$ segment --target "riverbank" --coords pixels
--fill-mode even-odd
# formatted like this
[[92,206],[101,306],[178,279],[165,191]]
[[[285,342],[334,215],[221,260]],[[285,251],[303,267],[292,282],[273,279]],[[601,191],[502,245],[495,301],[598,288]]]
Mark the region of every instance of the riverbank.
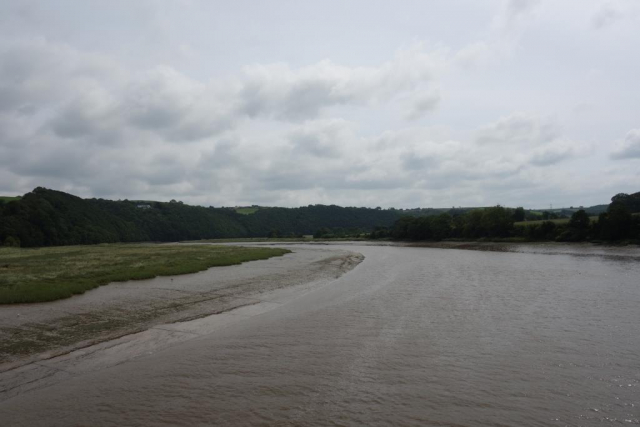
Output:
[[241,307],[256,304],[263,294],[276,290],[336,278],[359,263],[363,257],[352,252],[327,248],[296,250],[281,257],[251,262],[240,266],[218,267],[197,273],[180,276],[157,277],[153,279],[113,283],[67,299],[44,303],[7,305],[0,310],[0,372],[33,362],[44,360],[101,342],[146,330],[157,325],[189,320],[229,311]]
[[[0,420],[11,426],[124,425],[334,425],[337,418],[347,425],[532,425],[602,425],[613,421],[638,423],[638,323],[640,248],[597,247],[590,245],[515,245],[514,251],[445,250],[404,246],[355,243],[351,244],[287,245],[295,253],[227,268],[236,276],[258,281],[292,257],[333,256],[338,251],[363,253],[364,261],[342,277],[257,294],[251,304],[230,311],[185,322],[158,324],[147,330],[0,373]],[[263,263],[258,274],[249,273],[247,268]],[[91,291],[80,298],[109,289],[112,285]]]
[[70,297],[109,283],[131,280],[149,279],[154,277],[187,274],[205,270],[212,267],[235,265],[249,261],[260,260],[289,253],[287,249],[273,248],[249,248],[243,247],[152,244],[101,244],[103,245],[47,247],[31,249],[11,248],[0,248],[0,304],[30,303],[51,301]]

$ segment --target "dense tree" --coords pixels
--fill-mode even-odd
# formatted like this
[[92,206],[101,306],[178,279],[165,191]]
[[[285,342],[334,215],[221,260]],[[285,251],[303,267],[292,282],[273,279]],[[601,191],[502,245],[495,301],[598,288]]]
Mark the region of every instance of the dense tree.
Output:
[[249,237],[284,236],[311,234],[320,228],[325,227],[335,230],[341,229],[340,233],[353,236],[368,232],[377,226],[391,226],[401,215],[401,211],[363,208],[344,208],[337,206],[312,205],[300,208],[264,208],[251,215],[240,215],[232,209],[190,206],[174,200],[170,202],[111,201],[100,199],[84,199],[65,193],[37,187],[20,200],[8,202],[0,207],[0,242],[4,243],[8,236],[12,236],[22,242],[22,246],[41,246],[119,242],[192,240],[208,238]]
[[627,206],[619,201],[614,201],[610,206],[608,212],[604,213],[599,216],[599,238],[606,240],[616,240],[629,238],[634,224],[633,218]]
[[[315,235],[319,237],[357,237],[368,233],[373,238],[387,238],[418,240],[440,240],[450,238],[476,239],[513,237],[530,240],[563,240],[578,241],[591,239],[612,240],[640,240],[640,215],[631,215],[640,197],[640,193],[615,195],[607,211],[601,214],[597,222],[591,223],[585,210],[577,210],[566,224],[555,224],[549,221],[514,226],[514,221],[527,214],[522,208],[510,209],[499,206],[477,209],[460,208],[450,209],[414,209],[408,210],[378,209],[315,205],[297,208],[260,208],[253,214],[241,215],[233,209],[191,206],[176,201],[168,202],[112,201],[100,199],[84,199],[68,194],[39,187],[19,199],[0,204],[0,243],[7,245],[20,245],[25,247],[119,242],[191,240],[213,238]],[[556,214],[542,212],[549,218]]]
[[620,204],[625,206],[630,213],[636,213],[640,212],[640,191],[631,195],[623,193],[619,193],[612,198],[612,204]]
[[525,219],[525,211],[523,207],[519,207],[514,210],[513,217],[514,221],[518,222],[526,220]]
[[577,230],[584,231],[588,230],[590,223],[590,219],[586,211],[581,209],[575,212],[571,217],[569,223],[569,227]]
[[566,241],[580,241],[584,240],[588,237],[590,230],[590,219],[586,211],[581,209],[573,213],[567,225],[567,227],[563,232],[559,234],[557,240]]

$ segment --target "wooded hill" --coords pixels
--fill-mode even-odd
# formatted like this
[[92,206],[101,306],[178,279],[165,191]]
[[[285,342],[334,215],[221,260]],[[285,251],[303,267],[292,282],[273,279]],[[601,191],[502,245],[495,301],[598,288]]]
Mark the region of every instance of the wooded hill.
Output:
[[277,208],[261,209],[250,215],[239,214],[233,209],[193,206],[179,202],[127,201],[114,201],[99,199],[85,199],[66,193],[39,187],[19,199],[6,203],[0,201],[0,241],[7,245],[18,245],[26,247],[125,242],[193,240],[199,239],[278,236],[311,234],[324,227],[333,228],[370,230],[377,226],[391,226],[401,215],[400,211],[378,209],[315,205],[297,208]]
[[[27,247],[125,242],[197,240],[202,239],[256,237],[282,237],[314,234],[318,237],[355,236],[372,232],[370,237],[429,238],[503,236],[514,235],[513,222],[525,219],[537,219],[533,212],[521,209],[489,208],[414,209],[401,210],[397,209],[364,208],[317,205],[295,208],[260,208],[249,214],[237,213],[235,208],[218,208],[185,205],[181,202],[129,201],[115,201],[100,199],[85,199],[66,193],[38,187],[31,192],[10,201],[0,200],[0,244]],[[614,201],[625,204],[631,212],[640,212],[640,193],[614,196]],[[508,233],[493,223],[504,223],[508,229]],[[440,231],[432,233],[425,230],[432,228]]]

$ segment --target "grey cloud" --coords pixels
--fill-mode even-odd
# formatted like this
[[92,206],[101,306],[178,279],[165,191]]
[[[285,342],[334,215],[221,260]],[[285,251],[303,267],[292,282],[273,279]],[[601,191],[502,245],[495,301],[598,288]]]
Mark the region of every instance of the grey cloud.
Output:
[[233,127],[235,119],[231,110],[232,100],[224,99],[210,87],[191,79],[171,68],[166,66],[157,68],[140,76],[137,80],[128,85],[125,91],[126,96],[122,101],[121,109],[125,112],[127,119],[131,124],[142,129],[164,134],[169,139],[175,141],[192,141],[218,134]]
[[327,60],[294,70],[285,64],[255,65],[245,68],[241,81],[242,88],[240,94],[242,101],[241,111],[251,117],[264,116],[296,121],[315,117],[323,110],[330,107],[348,104],[365,105],[393,98],[400,93],[408,91],[431,81],[443,62],[442,54],[436,51],[428,52],[420,45],[399,52],[393,60],[376,67],[348,67],[339,65]]
[[241,157],[236,149],[238,141],[226,140],[217,141],[213,150],[202,152],[199,159],[198,166],[200,168],[207,169],[212,167],[219,168],[233,168],[241,161]]
[[52,117],[48,125],[55,134],[62,138],[83,138],[85,142],[91,141],[101,144],[118,144],[122,139],[123,123],[118,119],[116,105],[110,95],[101,88],[91,87],[85,89],[74,98],[59,108],[58,112]]
[[361,190],[366,191],[387,190],[413,187],[413,182],[409,179],[400,177],[366,178],[349,177],[350,170],[347,164],[340,167],[322,171],[311,171],[300,168],[285,170],[271,170],[263,174],[263,178],[255,182],[255,188],[259,190],[276,191],[281,190],[298,191],[315,189],[320,188],[331,191],[340,190]]
[[440,93],[437,91],[433,91],[421,95],[414,101],[412,107],[407,116],[408,120],[413,120],[417,119],[421,117],[425,114],[436,109],[440,103],[441,97]]
[[438,159],[434,157],[422,156],[416,154],[412,152],[404,155],[402,163],[405,169],[412,170],[421,170],[435,166],[438,164]]
[[[256,19],[252,34],[193,15],[208,2],[190,2],[194,9],[149,3],[135,16],[129,1],[109,4],[114,14],[102,13],[106,5],[63,2],[52,8],[35,5],[37,18],[12,19],[9,15],[20,1],[8,0],[3,3],[0,30],[0,194],[45,185],[91,197],[180,199],[193,203],[227,205],[234,202],[295,205],[321,203],[415,206],[517,201],[525,206],[587,192],[575,188],[574,180],[592,192],[591,200],[572,200],[583,204],[603,202],[619,191],[631,191],[638,174],[634,161],[614,163],[609,159],[640,159],[639,130],[633,129],[615,150],[606,144],[636,126],[634,112],[638,91],[632,71],[638,68],[638,57],[629,54],[638,41],[638,32],[626,24],[632,16],[630,2],[614,2],[602,8],[593,25],[604,27],[619,18],[615,30],[595,35],[585,23],[595,2],[548,2],[519,0],[451,5],[447,2],[402,11],[402,20],[389,5],[384,16],[375,8],[354,27],[346,16],[326,15],[326,28],[293,25],[289,7],[268,19]],[[227,4],[214,6],[233,22],[242,22],[255,11]],[[161,24],[147,32],[144,21],[158,8],[166,8]],[[594,106],[589,114],[573,114],[572,107],[584,103]],[[575,141],[592,141],[597,150],[585,152]],[[174,54],[178,46],[189,46],[191,58]],[[595,62],[601,72],[582,79]],[[608,159],[593,154],[612,150]],[[352,11],[369,5],[355,1]],[[276,24],[281,31],[261,31]],[[420,119],[409,128],[405,119]],[[577,7],[585,8],[587,15],[576,14]],[[114,21],[114,16],[127,16],[127,21]],[[506,114],[523,109],[530,113]]]
[[521,18],[522,16],[527,14],[531,12],[534,8],[540,4],[540,0],[507,0],[506,10],[508,18],[512,20]]
[[299,133],[291,136],[290,140],[295,146],[296,152],[307,153],[317,157],[334,158],[339,156],[338,148],[322,140],[321,136],[305,133]]
[[184,181],[187,177],[188,167],[182,162],[173,156],[167,157],[156,157],[129,176],[133,179],[138,180],[150,186],[162,186],[173,185]]
[[505,36],[509,39],[517,40],[526,26],[526,21],[531,18],[541,2],[540,0],[503,0],[502,4],[502,8],[494,19],[493,27],[499,31],[503,37]]
[[535,116],[522,113],[517,113],[501,118],[493,124],[483,127],[477,132],[476,142],[480,144],[531,144],[535,145],[544,144],[549,142],[560,136],[558,127],[553,121],[547,120],[543,120]]
[[289,134],[289,142],[293,145],[293,154],[309,155],[322,158],[338,158],[343,151],[343,147],[357,142],[357,138],[351,129],[351,125],[347,122],[343,120],[320,120],[307,122]]
[[624,142],[611,154],[611,157],[616,160],[636,159],[640,158],[640,129],[632,129],[626,134]]
[[573,156],[573,150],[569,148],[551,148],[536,152],[531,158],[531,163],[537,166],[548,166],[556,164]]
[[21,40],[6,40],[0,43],[0,110],[8,111],[29,108],[39,110],[52,104],[58,104],[78,92],[78,87],[84,87],[87,81],[94,81],[104,85],[105,80],[120,78],[122,70],[107,58],[92,54],[82,54],[67,45],[51,42],[41,38]]
[[73,145],[57,143],[38,146],[31,145],[28,149],[32,150],[30,156],[22,156],[14,152],[12,164],[7,167],[13,173],[25,176],[48,178],[54,178],[81,179],[85,177],[90,176],[93,171],[90,165],[90,159],[96,154]]
[[9,111],[28,106],[33,107],[43,101],[51,100],[56,94],[60,94],[59,86],[49,76],[54,78],[59,76],[60,64],[56,61],[56,57],[65,58],[67,51],[49,51],[43,41],[32,42],[4,43],[0,44],[0,111]]
[[164,129],[173,127],[178,125],[188,110],[193,101],[196,92],[200,89],[197,84],[169,67],[161,67],[144,74],[129,85],[125,90],[126,98],[123,102],[131,123],[144,129]]
[[607,3],[602,5],[600,9],[592,16],[591,24],[594,29],[601,29],[606,27],[612,24],[616,21],[620,19],[622,15],[620,11],[613,7],[612,3]]

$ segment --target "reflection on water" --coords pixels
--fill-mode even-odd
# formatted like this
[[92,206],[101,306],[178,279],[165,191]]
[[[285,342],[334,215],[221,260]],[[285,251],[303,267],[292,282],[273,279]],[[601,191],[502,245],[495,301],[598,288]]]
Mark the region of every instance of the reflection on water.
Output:
[[0,417],[13,425],[260,425],[561,425],[640,424],[640,265],[637,248],[598,252],[588,248],[555,246],[551,254],[536,248],[515,253],[370,246],[348,247],[367,256],[361,265],[338,280],[276,309],[176,347],[0,403]]

